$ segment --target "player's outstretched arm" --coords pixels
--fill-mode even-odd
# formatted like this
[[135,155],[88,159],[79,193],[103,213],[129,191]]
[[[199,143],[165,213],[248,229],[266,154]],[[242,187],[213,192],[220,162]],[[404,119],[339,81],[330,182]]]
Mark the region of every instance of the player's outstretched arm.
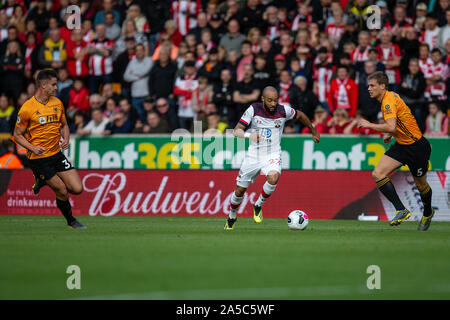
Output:
[[22,128],[16,126],[13,133],[14,139],[16,142],[24,147],[28,150],[36,154],[37,155],[41,155],[45,150],[46,149],[40,146],[35,146],[30,143],[24,136],[26,129]]
[[254,142],[258,142],[260,141],[260,137],[259,134],[255,133],[251,133],[243,131],[246,129],[245,126],[239,123],[238,123],[234,129],[233,131],[233,135],[239,138],[250,138],[250,140]]
[[367,128],[378,131],[384,133],[393,134],[396,130],[396,125],[397,119],[398,118],[394,117],[385,120],[385,123],[379,124],[375,124],[368,121],[364,119],[360,119],[358,122],[358,128]]
[[296,119],[300,120],[304,125],[308,127],[312,134],[313,141],[317,143],[319,142],[320,138],[320,134],[318,133],[308,117],[302,112],[298,110],[296,110],[297,114],[296,115]]

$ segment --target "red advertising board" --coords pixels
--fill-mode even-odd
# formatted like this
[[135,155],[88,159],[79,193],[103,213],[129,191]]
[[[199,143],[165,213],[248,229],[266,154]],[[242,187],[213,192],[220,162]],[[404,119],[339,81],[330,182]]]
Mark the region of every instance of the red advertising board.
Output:
[[[70,195],[74,215],[109,216],[213,216],[224,217],[228,212],[229,199],[235,187],[237,171],[147,170],[78,170],[85,190],[81,195]],[[390,206],[376,188],[369,171],[308,171],[286,170],[282,174],[274,193],[264,204],[263,210],[265,218],[286,218],[291,210],[298,209],[305,211],[313,219],[356,219],[361,213],[380,216],[380,220],[386,220],[393,214]],[[54,193],[45,186],[37,196],[32,193],[31,186],[34,182],[30,170],[0,170],[0,214],[20,215],[25,214],[51,215],[60,214],[56,206]],[[250,186],[238,211],[239,216],[252,217],[252,203],[256,201],[265,180],[261,175],[254,184]],[[406,188],[415,189],[407,185],[409,173],[398,172],[392,178],[396,186],[404,183]],[[417,210],[420,210],[420,201],[416,201]],[[415,205],[410,200],[409,207]],[[441,189],[445,191],[443,182]]]

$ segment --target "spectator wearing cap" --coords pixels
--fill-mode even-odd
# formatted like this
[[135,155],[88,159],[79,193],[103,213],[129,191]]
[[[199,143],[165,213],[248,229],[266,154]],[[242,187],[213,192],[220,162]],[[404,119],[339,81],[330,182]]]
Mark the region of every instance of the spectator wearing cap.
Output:
[[254,73],[254,67],[250,64],[244,65],[244,75],[243,80],[237,83],[234,89],[233,96],[233,100],[236,104],[236,116],[235,121],[239,119],[250,103],[252,103],[258,100],[260,96],[261,92],[257,87],[257,83],[253,77]]
[[416,28],[416,30],[422,30],[425,28],[425,24],[427,11],[427,6],[425,3],[421,2],[422,3],[418,3],[416,7],[415,17],[414,28]]
[[223,21],[218,13],[214,13],[211,17],[208,24],[208,27],[211,31],[212,35],[212,39],[214,43],[218,44],[227,31],[223,23]]
[[287,67],[287,63],[286,58],[285,56],[281,54],[277,54],[274,58],[275,68],[275,75],[277,79],[276,81],[279,81],[279,79],[281,71],[286,69]]
[[370,122],[376,122],[377,118],[380,108],[380,103],[375,99],[370,97],[368,90],[368,77],[372,74],[377,71],[376,61],[370,60],[365,61],[363,70],[360,71],[358,82],[358,109],[367,117]]
[[429,12],[431,13],[427,13],[425,23],[425,29],[421,34],[419,41],[423,42],[428,44],[431,50],[436,47],[437,38],[439,33],[440,29],[437,24],[438,21],[437,16],[434,12]]
[[149,75],[149,88],[150,94],[153,98],[164,97],[174,99],[173,93],[175,77],[177,71],[177,67],[175,63],[171,59],[170,61],[169,50],[164,49],[159,52],[159,59],[155,61]]
[[397,90],[397,92],[408,106],[415,117],[422,132],[424,128],[424,94],[426,87],[426,82],[425,78],[423,74],[420,70],[418,59],[414,58],[409,60],[408,72],[403,75],[400,84]]
[[145,50],[144,46],[140,44],[136,46],[136,57],[131,60],[128,65],[125,71],[124,76],[124,80],[131,83],[131,103],[138,113],[141,120],[145,121],[145,116],[143,108],[142,103],[149,94],[148,84],[150,71],[153,65],[153,60],[149,57],[145,55]]
[[208,80],[211,85],[213,85],[217,84],[220,80],[220,75],[222,68],[223,70],[223,66],[219,61],[218,56],[218,52],[217,48],[212,48],[209,53],[207,62],[198,70],[198,75],[201,76],[205,76]]
[[181,128],[188,130],[190,130],[192,126],[195,115],[195,111],[192,106],[192,95],[195,90],[198,86],[198,79],[197,75],[194,61],[186,61],[183,68],[185,74],[177,78],[175,82],[174,91],[174,95],[178,97],[178,116]]
[[329,87],[333,71],[335,70],[335,66],[332,64],[332,60],[328,53],[327,49],[324,47],[320,47],[317,52],[317,55],[314,61],[313,66],[314,91],[318,98],[321,103],[328,108],[328,99]]
[[440,49],[443,52],[447,51],[445,47],[447,42],[450,38],[450,8],[446,8],[448,9],[445,11],[445,15],[446,23],[440,29],[436,42],[436,47]]
[[400,81],[401,77],[400,72],[400,65],[402,56],[401,51],[398,45],[392,42],[392,37],[391,33],[387,30],[382,30],[380,33],[380,44],[376,48],[378,52],[378,59],[384,64],[386,69],[385,72],[388,77],[389,81],[389,90],[394,91],[396,90],[397,85]]
[[219,46],[224,47],[227,51],[228,52],[233,51],[240,52],[242,42],[246,40],[246,36],[242,34],[239,32],[239,28],[240,28],[238,20],[234,19],[231,19],[228,23],[227,27],[228,31],[220,40]]
[[375,5],[379,7],[380,8],[381,22],[381,26],[385,26],[387,22],[391,20],[391,15],[388,8],[387,2],[384,0],[378,0]]
[[179,122],[177,114],[175,110],[176,109],[172,107],[167,99],[161,97],[156,100],[156,110],[162,119],[165,119],[169,125],[169,129],[172,131],[178,128],[179,128]]
[[354,116],[357,109],[358,103],[358,87],[353,79],[349,78],[348,67],[342,65],[337,68],[337,78],[332,80],[330,84],[330,89],[328,93],[328,105],[332,114],[338,109],[345,109],[350,117]]

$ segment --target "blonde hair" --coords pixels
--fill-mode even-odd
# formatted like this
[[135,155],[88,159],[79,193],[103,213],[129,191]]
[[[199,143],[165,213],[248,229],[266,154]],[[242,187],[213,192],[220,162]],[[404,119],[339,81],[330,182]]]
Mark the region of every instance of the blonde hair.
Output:
[[10,46],[15,43],[16,44],[18,49],[16,55],[17,53],[17,56],[21,57],[22,55],[20,48],[20,47],[19,43],[15,40],[12,40],[14,41],[10,41],[7,45],[7,48],[5,54],[5,55],[7,58],[10,54]]

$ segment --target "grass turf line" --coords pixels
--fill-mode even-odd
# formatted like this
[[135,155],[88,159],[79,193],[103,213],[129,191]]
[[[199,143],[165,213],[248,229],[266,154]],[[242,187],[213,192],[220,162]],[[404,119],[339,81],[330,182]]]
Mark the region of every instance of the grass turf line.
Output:
[[[61,216],[0,216],[0,299],[229,299],[450,299],[450,293],[450,222],[433,222],[428,232],[416,232],[418,222],[405,222],[397,227],[390,227],[387,222],[368,222],[335,220],[321,221],[311,220],[306,231],[288,231],[285,219],[265,219],[262,224],[255,224],[252,219],[239,218],[234,231],[223,231],[225,218],[207,217],[198,218],[184,217],[79,217],[80,221],[88,226],[88,230],[68,230]],[[78,265],[81,269],[81,290],[68,290],[65,283],[69,275],[65,272],[69,265]],[[378,265],[381,269],[381,290],[367,290],[366,283],[369,276],[366,272],[368,265]]]

